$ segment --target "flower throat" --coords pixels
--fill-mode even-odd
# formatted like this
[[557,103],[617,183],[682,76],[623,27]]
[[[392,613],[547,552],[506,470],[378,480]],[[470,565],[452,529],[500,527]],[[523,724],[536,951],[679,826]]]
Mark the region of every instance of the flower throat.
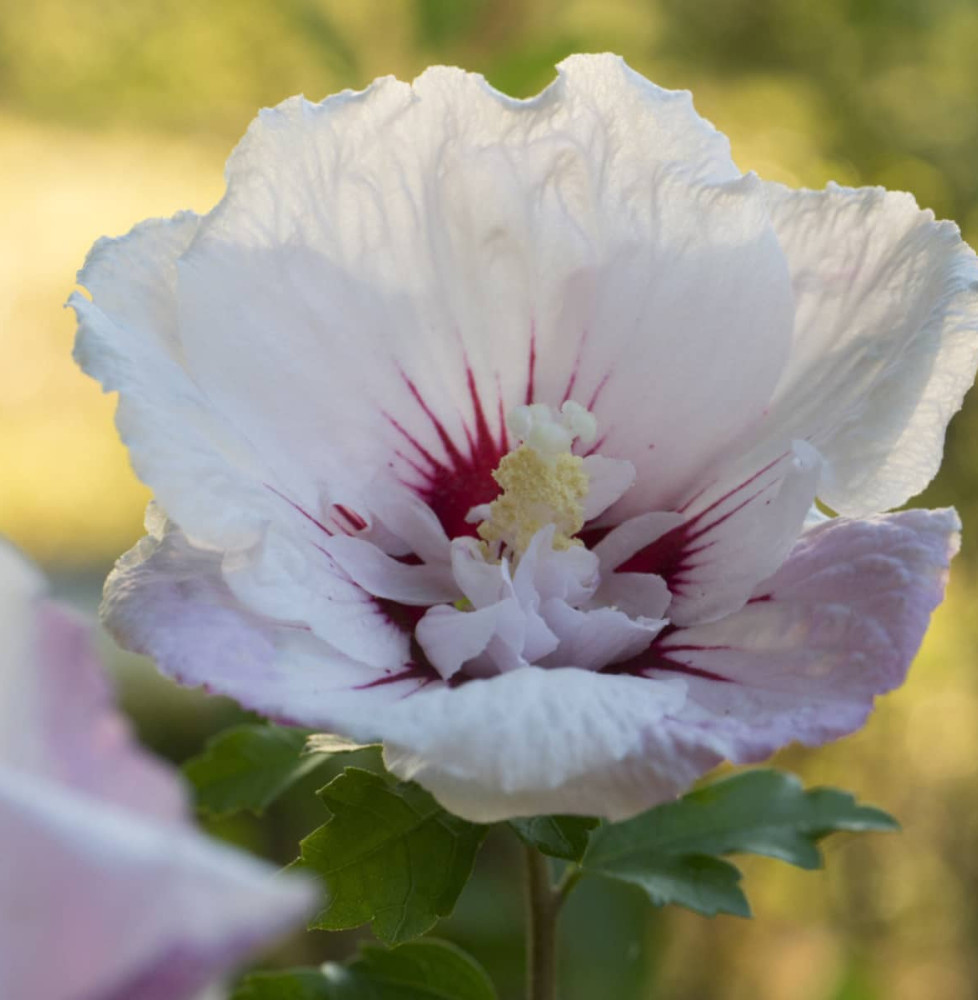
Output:
[[565,401],[558,416],[546,403],[518,406],[508,416],[507,425],[520,444],[503,457],[493,475],[502,492],[493,502],[474,509],[471,516],[482,520],[477,530],[483,544],[486,558],[497,561],[506,556],[516,563],[536,533],[547,525],[554,524],[553,549],[562,550],[582,543],[575,537],[585,524],[584,502],[589,490],[589,478],[582,458],[572,454],[571,448],[576,438],[587,444],[596,438],[597,425],[592,413],[573,401]]

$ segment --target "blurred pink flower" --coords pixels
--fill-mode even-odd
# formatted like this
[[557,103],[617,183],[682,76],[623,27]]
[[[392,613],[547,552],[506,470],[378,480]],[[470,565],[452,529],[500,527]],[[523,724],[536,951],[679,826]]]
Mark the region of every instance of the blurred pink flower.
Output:
[[186,1000],[233,967],[253,949],[301,921],[315,903],[315,889],[302,879],[275,877],[273,868],[199,834],[190,823],[183,788],[168,766],[139,750],[115,709],[81,622],[42,598],[43,582],[34,570],[0,542],[0,627],[5,649],[0,696],[0,997],[39,1000]]
[[[793,191],[738,172],[724,137],[694,113],[688,94],[659,90],[610,55],[568,59],[555,83],[532,101],[511,100],[461,70],[434,68],[410,85],[389,78],[314,105],[296,98],[261,114],[229,161],[227,197],[205,218],[186,213],[96,244],[80,276],[78,361],[119,398],[118,425],[137,471],[157,495],[146,539],[120,562],[107,584],[104,619],[125,646],[149,654],[173,678],[227,693],[271,717],[384,743],[390,768],[427,786],[451,810],[477,821],[552,811],[623,817],[675,794],[720,760],[755,761],[793,740],[815,745],[860,727],[877,695],[901,683],[943,589],[959,523],[951,510],[880,515],[924,488],[939,467],[946,424],[972,381],[978,357],[977,261],[954,227],[918,209],[912,197],[876,189]],[[816,496],[843,516],[828,521],[813,506]]]

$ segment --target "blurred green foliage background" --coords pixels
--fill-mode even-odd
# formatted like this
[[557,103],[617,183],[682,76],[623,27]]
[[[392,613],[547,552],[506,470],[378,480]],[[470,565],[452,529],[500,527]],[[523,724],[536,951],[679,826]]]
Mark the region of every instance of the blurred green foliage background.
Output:
[[[794,185],[821,186],[828,180],[905,189],[978,241],[978,4],[973,0],[210,0],[7,0],[0,10],[0,529],[46,565],[62,594],[91,609],[110,561],[137,538],[147,493],[135,480],[111,424],[112,405],[71,364],[72,316],[60,309],[88,247],[100,234],[119,234],[141,218],[189,207],[204,211],[222,195],[222,161],[257,109],[298,91],[314,99],[391,72],[408,79],[432,62],[463,64],[512,95],[528,96],[551,80],[553,63],[572,51],[614,50],[660,85],[693,89],[698,109],[730,135],[739,165]],[[746,865],[757,918],[750,922],[649,911],[638,897],[609,885],[585,886],[569,905],[565,923],[566,999],[961,1000],[978,995],[978,685],[975,660],[978,539],[978,469],[973,450],[978,418],[976,397],[953,424],[944,471],[921,502],[958,505],[966,524],[965,548],[955,567],[951,591],[906,688],[888,699],[864,733],[815,754],[788,750],[779,762],[813,781],[839,783],[896,814],[906,826],[902,836],[830,841],[828,874],[811,875],[764,862]],[[495,838],[446,933],[470,947],[498,977],[505,998],[518,996],[521,958],[518,857],[511,843]],[[126,701],[146,741],[177,760],[194,752],[209,732],[239,716],[229,704],[171,689],[147,664],[110,650]],[[324,818],[311,795],[315,779],[275,808],[266,820],[225,823],[218,832],[287,862],[297,839]],[[315,935],[287,947],[276,959],[303,962],[350,951],[354,936]]]

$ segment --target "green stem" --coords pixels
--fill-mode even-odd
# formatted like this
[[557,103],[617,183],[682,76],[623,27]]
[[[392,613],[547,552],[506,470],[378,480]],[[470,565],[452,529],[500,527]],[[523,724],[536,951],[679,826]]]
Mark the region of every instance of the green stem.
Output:
[[527,1000],[557,1000],[557,972],[556,968],[557,946],[556,936],[558,915],[562,906],[583,873],[577,865],[569,865],[557,886],[551,883],[549,861],[533,847],[525,846],[527,881]]
[[569,864],[555,889],[558,899],[558,908],[561,907],[580,880],[583,874],[582,869],[576,864]]

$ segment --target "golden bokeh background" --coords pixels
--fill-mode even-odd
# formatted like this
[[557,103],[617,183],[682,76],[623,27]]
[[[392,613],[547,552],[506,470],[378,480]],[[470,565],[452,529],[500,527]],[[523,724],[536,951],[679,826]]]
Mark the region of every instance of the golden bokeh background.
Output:
[[[120,235],[143,217],[210,208],[223,193],[222,161],[257,109],[300,91],[314,99],[389,72],[408,79],[434,61],[464,65],[515,96],[527,96],[549,82],[553,63],[572,51],[615,50],[658,84],[693,89],[698,109],[729,134],[740,167],[798,186],[822,186],[827,180],[911,190],[940,216],[955,218],[973,243],[978,235],[978,6],[972,0],[416,0],[36,0],[0,6],[0,529],[46,566],[60,591],[89,608],[110,562],[138,537],[147,491],[135,479],[112,427],[113,405],[70,361],[74,314],[62,308],[88,248],[100,234]],[[978,471],[973,454],[978,404],[970,404],[952,427],[945,470],[921,501],[957,504],[966,520],[965,550],[957,562],[950,593],[905,688],[886,700],[864,733],[814,754],[789,749],[779,761],[812,781],[837,783],[895,813],[906,827],[901,835],[837,839],[829,843],[826,874],[799,873],[769,861],[744,865],[757,918],[752,922],[649,912],[635,898],[589,888],[567,910],[567,999],[964,1000],[978,995],[978,698],[974,569],[978,555]],[[446,932],[458,934],[498,975],[504,1000],[518,988],[519,941],[508,917],[514,893],[490,856]],[[177,758],[189,751],[227,710],[173,693],[142,664],[118,656],[127,701],[148,740]],[[285,856],[292,814],[285,812],[269,825],[230,827],[219,832]]]

